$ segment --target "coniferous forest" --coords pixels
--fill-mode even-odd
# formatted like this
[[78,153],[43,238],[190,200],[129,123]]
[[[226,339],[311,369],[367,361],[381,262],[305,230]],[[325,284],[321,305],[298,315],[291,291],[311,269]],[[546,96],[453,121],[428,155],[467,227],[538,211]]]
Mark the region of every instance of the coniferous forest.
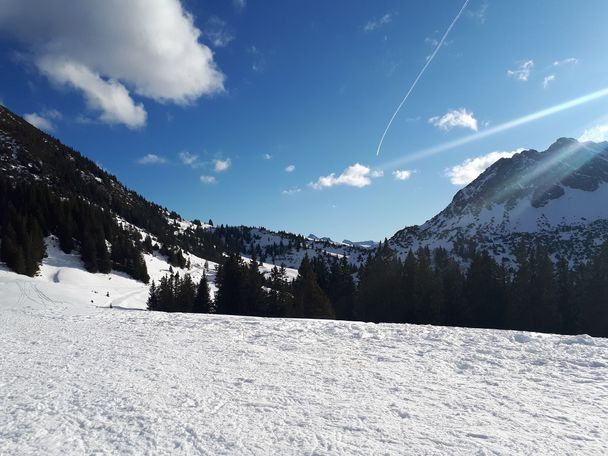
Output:
[[544,249],[522,245],[517,254],[518,268],[509,270],[484,252],[475,254],[465,270],[452,259],[445,250],[420,249],[416,252],[410,252],[404,260],[397,258],[385,242],[372,254],[361,268],[351,267],[345,259],[303,258],[296,281],[288,282],[284,269],[275,267],[267,277],[259,272],[255,259],[247,265],[238,254],[232,255],[219,267],[216,283],[218,287],[215,302],[211,301],[206,277],[197,285],[188,276],[170,275],[152,286],[148,305],[150,310],[196,312],[275,317],[330,318],[376,322],[426,324],[534,331],[568,334],[586,333],[595,336],[608,336],[608,243],[589,263],[572,268],[563,259],[554,264]]
[[[284,269],[276,267],[266,277],[258,271],[257,260],[279,263],[281,255],[306,248],[306,237],[279,232],[285,242],[259,245],[251,228],[243,227],[214,226],[211,231],[196,219],[190,229],[180,230],[177,224],[179,216],[129,190],[90,160],[23,121],[16,120],[5,126],[6,131],[23,147],[17,155],[6,149],[4,173],[0,178],[0,260],[17,273],[35,276],[46,253],[44,237],[54,234],[63,252],[79,254],[88,272],[122,271],[143,282],[150,281],[142,253],[157,250],[176,268],[188,266],[184,251],[220,263],[216,278],[217,293],[212,301],[207,278],[195,284],[189,276],[173,274],[152,285],[149,306],[151,310],[303,318],[329,318],[380,322],[428,324],[527,330],[561,333],[586,333],[596,336],[608,336],[608,246],[604,246],[589,261],[573,264],[552,255],[537,243],[522,244],[516,253],[516,265],[498,264],[490,254],[477,250],[472,239],[461,239],[454,247],[460,258],[458,262],[444,250],[421,249],[400,258],[384,242],[356,267],[344,260],[325,255],[303,258],[296,281],[288,280]],[[240,254],[249,255],[254,259],[246,264]],[[137,226],[149,234],[143,240]]]

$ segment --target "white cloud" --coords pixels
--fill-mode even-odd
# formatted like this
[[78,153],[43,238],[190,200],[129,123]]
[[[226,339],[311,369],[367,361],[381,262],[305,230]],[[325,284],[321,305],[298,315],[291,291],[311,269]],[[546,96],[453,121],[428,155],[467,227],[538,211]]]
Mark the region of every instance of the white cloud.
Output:
[[468,112],[466,109],[462,108],[461,109],[448,111],[445,115],[433,117],[429,119],[429,123],[445,131],[447,131],[455,127],[468,128],[474,131],[478,131],[478,124],[477,119],[475,119],[472,112]]
[[188,166],[195,167],[198,165],[199,156],[195,154],[193,154],[187,151],[183,151],[179,153],[180,162],[181,161],[184,165]]
[[391,22],[393,18],[393,14],[388,13],[383,15],[383,16],[379,18],[374,20],[370,20],[362,29],[366,32],[371,32],[383,27]]
[[213,163],[214,163],[214,169],[217,173],[226,171],[230,168],[231,164],[231,162],[230,158],[226,158],[228,159],[215,159]]
[[270,160],[272,159],[272,155],[267,153],[266,153],[261,157],[265,160]]
[[373,178],[380,178],[384,176],[384,172],[385,171],[376,169],[376,170],[371,171],[370,176]]
[[217,48],[222,48],[228,46],[235,38],[233,33],[229,30],[225,21],[216,16],[212,16],[205,22],[205,30],[203,36],[206,36],[213,46]]
[[518,68],[514,70],[508,70],[507,75],[520,81],[528,81],[532,70],[534,67],[534,62],[532,59],[522,62]]
[[282,194],[288,196],[292,196],[301,192],[301,188],[296,188],[293,188],[285,190],[282,191]]
[[285,172],[290,173],[294,172],[296,168],[295,165],[291,164],[285,168]]
[[339,185],[351,186],[361,188],[371,184],[371,169],[363,165],[357,163],[345,169],[343,173],[338,176],[333,173],[327,176],[320,176],[317,181],[309,184],[312,188],[319,190]]
[[543,79],[543,83],[542,84],[544,89],[547,89],[550,83],[556,79],[556,75],[552,74],[547,76]]
[[589,141],[596,142],[601,142],[608,141],[608,123],[603,125],[597,125],[589,129],[586,129],[583,134],[579,139],[580,142],[585,142]]
[[554,61],[553,66],[560,66],[572,64],[575,65],[579,63],[579,59],[575,58],[567,58],[565,59]]
[[14,36],[28,48],[28,57],[42,73],[55,83],[72,87],[82,92],[90,108],[100,112],[100,120],[111,123],[121,123],[133,128],[143,126],[146,121],[146,112],[143,105],[134,101],[130,92],[161,102],[187,104],[202,96],[223,91],[224,75],[217,69],[211,49],[199,42],[201,31],[194,25],[192,15],[183,9],[179,0],[94,0],[79,2],[68,0],[3,0],[0,12],[0,29]]
[[50,59],[44,59],[39,62],[39,69],[57,83],[71,86],[82,91],[89,108],[101,111],[100,120],[110,124],[123,124],[130,128],[137,128],[145,126],[147,115],[142,103],[136,104],[125,87],[120,83],[114,80],[104,80],[97,74],[92,72],[85,66],[77,63],[64,61],[57,61]]
[[451,183],[459,186],[468,184],[474,180],[489,167],[501,158],[509,158],[525,149],[520,149],[510,152],[492,152],[486,155],[467,159],[462,163],[446,170],[446,174],[450,179]]
[[144,165],[164,164],[168,163],[167,162],[166,158],[163,157],[155,154],[148,154],[138,160],[137,163]]
[[201,175],[200,178],[201,183],[208,185],[217,183],[217,181],[215,177],[214,176],[206,175]]
[[396,180],[404,181],[410,179],[413,173],[411,170],[395,170],[392,174]]
[[52,122],[48,119],[42,116],[37,113],[28,113],[23,116],[26,121],[37,128],[48,132],[53,131],[55,127]]

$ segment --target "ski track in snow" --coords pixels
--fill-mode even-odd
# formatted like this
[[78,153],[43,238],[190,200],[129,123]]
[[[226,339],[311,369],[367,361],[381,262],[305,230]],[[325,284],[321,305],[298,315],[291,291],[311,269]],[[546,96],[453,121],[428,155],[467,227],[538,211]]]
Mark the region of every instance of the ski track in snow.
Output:
[[[581,336],[560,336],[518,332],[405,325],[377,325],[364,323],[156,313],[130,310],[144,308],[147,287],[119,275],[85,274],[65,262],[59,269],[45,264],[41,277],[31,279],[0,269],[0,454],[38,455],[105,454],[297,454],[313,455],[434,454],[608,454],[608,340]],[[50,263],[58,262],[56,253],[51,249]],[[105,298],[105,290],[111,285],[111,298]]]

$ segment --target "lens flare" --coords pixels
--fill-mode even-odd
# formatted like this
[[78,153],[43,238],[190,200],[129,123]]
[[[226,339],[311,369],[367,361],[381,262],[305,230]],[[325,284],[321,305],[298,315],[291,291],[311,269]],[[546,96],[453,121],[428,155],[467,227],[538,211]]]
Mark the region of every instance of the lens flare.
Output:
[[385,170],[394,168],[404,164],[416,161],[433,156],[460,146],[465,145],[520,126],[530,123],[593,101],[608,96],[608,87],[595,92],[573,99],[551,107],[526,115],[471,135],[413,153],[401,158],[380,166],[379,168]]

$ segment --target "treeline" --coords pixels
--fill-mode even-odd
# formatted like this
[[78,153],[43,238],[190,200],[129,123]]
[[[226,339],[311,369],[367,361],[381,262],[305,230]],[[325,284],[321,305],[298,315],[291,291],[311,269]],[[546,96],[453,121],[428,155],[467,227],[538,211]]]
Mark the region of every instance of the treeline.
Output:
[[469,266],[464,270],[442,249],[420,249],[415,253],[410,252],[403,261],[396,257],[387,244],[382,244],[361,270],[355,307],[355,318],[367,321],[426,324],[534,331],[568,334],[587,333],[596,336],[608,336],[608,244],[604,245],[597,255],[588,263],[572,267],[562,258],[554,264],[545,247],[520,245],[516,253],[516,266],[512,268],[499,264],[486,252],[472,253]]
[[149,279],[139,239],[139,233],[125,229],[119,226],[112,214],[80,198],[67,199],[58,197],[49,187],[43,184],[21,182],[16,184],[9,180],[0,177],[0,260],[17,273],[32,276],[37,273],[42,260],[46,254],[44,238],[54,233],[58,238],[60,248],[66,253],[79,252],[85,267],[90,272],[109,272],[113,269],[125,272],[136,279],[147,283]]
[[[181,277],[177,274],[171,274],[162,278],[158,284],[152,283],[148,304],[148,309],[175,312],[201,312],[239,315],[281,317],[324,318],[345,318],[345,316],[337,314],[329,298],[319,284],[313,265],[322,261],[316,259],[312,261],[305,257],[300,268],[299,277],[293,281],[288,280],[285,268],[274,267],[267,277],[259,271],[259,264],[255,258],[247,263],[237,253],[228,256],[223,264],[219,265],[216,274],[217,291],[213,302],[209,297],[207,277],[203,277],[196,287],[189,275]],[[354,283],[348,269],[347,275],[354,291]]]
[[498,263],[487,252],[472,253],[472,259],[466,271],[442,249],[411,252],[402,261],[384,242],[370,255],[365,265],[356,270],[343,259],[313,258],[304,257],[296,280],[288,281],[284,270],[275,267],[267,278],[262,275],[255,260],[247,264],[237,255],[230,256],[218,270],[216,283],[218,287],[215,302],[210,301],[208,311],[224,314],[282,317],[329,318],[380,322],[426,324],[535,331],[569,334],[586,333],[595,336],[608,336],[608,243],[589,263],[570,267],[564,259],[554,263],[542,247],[521,246],[517,253],[517,268],[510,268]]
[[213,311],[212,302],[210,296],[208,282],[204,274],[198,284],[194,283],[190,275],[186,274],[182,277],[176,272],[162,278],[157,286],[153,281],[150,287],[150,292],[147,304],[148,310],[171,312],[180,312],[209,313]]

